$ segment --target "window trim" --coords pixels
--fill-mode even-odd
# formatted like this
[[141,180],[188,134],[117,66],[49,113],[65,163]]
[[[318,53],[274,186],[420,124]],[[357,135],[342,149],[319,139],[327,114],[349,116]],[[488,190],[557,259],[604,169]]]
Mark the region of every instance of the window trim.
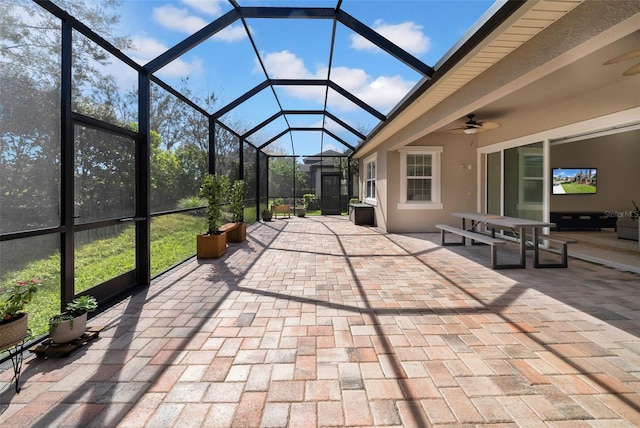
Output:
[[[399,149],[400,155],[400,201],[397,207],[400,210],[443,210],[443,205],[441,202],[441,154],[443,151],[443,146],[406,146]],[[432,157],[431,191],[432,201],[407,201],[407,154],[430,154]]]
[[[377,200],[376,196],[377,190],[377,174],[378,170],[377,159],[377,153],[374,154],[364,159],[364,190],[364,202],[373,205],[377,205]],[[368,165],[373,162],[375,166],[374,177],[370,180],[374,181],[375,189],[373,197],[370,197],[367,195],[369,178],[368,177]]]

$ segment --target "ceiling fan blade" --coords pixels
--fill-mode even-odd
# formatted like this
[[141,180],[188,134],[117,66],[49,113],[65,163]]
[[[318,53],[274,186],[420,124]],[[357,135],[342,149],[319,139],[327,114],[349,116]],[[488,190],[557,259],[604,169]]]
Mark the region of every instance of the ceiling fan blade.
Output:
[[627,53],[611,59],[602,64],[604,65],[608,65],[617,63],[625,61],[633,58],[640,57],[640,49],[633,51]]
[[464,127],[457,127],[459,128],[455,128],[444,130],[444,132],[459,133],[463,133],[466,128]]
[[623,76],[629,76],[631,75],[640,73],[640,63],[639,63],[623,72]]
[[501,124],[497,122],[486,121],[488,122],[482,122],[480,123],[482,131],[483,130],[488,130],[500,128]]

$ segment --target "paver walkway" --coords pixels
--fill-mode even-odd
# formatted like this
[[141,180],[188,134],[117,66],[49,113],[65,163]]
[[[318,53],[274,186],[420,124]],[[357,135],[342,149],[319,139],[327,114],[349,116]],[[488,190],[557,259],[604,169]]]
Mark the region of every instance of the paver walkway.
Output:
[[353,226],[345,217],[306,217],[281,220],[250,226],[247,242],[231,245],[225,257],[214,261],[191,260],[158,279],[146,292],[133,296],[94,318],[89,324],[106,327],[99,340],[67,359],[41,359],[30,356],[25,361],[22,392],[16,395],[9,383],[10,369],[0,375],[0,425],[4,427],[36,426],[157,427],[219,426],[254,427],[373,426],[444,427],[475,426],[628,427],[640,425],[640,277],[572,259],[567,269],[490,270],[487,247],[439,247],[439,234],[383,235],[374,228]]

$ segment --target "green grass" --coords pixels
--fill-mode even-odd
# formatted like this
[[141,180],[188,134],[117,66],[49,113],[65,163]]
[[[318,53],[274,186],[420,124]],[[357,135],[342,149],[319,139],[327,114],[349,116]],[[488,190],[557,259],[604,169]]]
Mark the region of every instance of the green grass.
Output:
[[[75,257],[76,273],[75,281],[76,293],[88,289],[134,268],[135,264],[135,227],[129,226],[116,236],[95,241],[77,248]],[[155,275],[194,255],[196,250],[196,235],[206,231],[206,219],[186,214],[173,214],[152,219],[151,228],[151,274]],[[29,326],[35,337],[48,331],[48,318],[60,311],[60,254],[56,252],[47,258],[30,263],[24,268],[16,271],[3,273],[3,278],[11,278],[1,285],[5,286],[15,280],[37,278],[41,280],[41,286],[33,301],[26,309],[29,314]]]
[[562,186],[566,193],[574,194],[577,193],[596,193],[596,186],[582,184],[574,183],[563,183]]

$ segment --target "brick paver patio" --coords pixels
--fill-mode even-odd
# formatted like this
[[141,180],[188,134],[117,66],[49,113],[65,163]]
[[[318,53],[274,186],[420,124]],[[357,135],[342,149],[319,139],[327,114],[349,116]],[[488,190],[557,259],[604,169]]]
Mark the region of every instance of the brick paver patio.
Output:
[[[487,247],[439,247],[439,234],[383,235],[373,228],[353,226],[345,217],[310,217],[279,220],[250,226],[247,242],[230,245],[227,255],[215,261],[191,260],[158,279],[145,292],[129,298],[91,320],[90,325],[105,327],[99,339],[66,359],[42,359],[26,355],[21,394],[14,394],[10,367],[0,374],[0,425],[5,426],[187,427],[444,426],[640,427],[640,277],[574,259],[567,269],[490,270]],[[508,249],[516,256],[515,244]]]

